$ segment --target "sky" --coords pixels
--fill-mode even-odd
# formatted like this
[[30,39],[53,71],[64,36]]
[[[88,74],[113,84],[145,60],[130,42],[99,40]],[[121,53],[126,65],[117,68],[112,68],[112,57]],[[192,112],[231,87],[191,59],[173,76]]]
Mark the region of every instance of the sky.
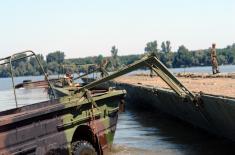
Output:
[[162,41],[171,40],[172,48],[175,52],[180,45],[185,45],[188,49],[193,50],[208,48],[215,42],[218,48],[222,48],[235,42],[235,0],[114,0],[40,0],[36,1],[30,0],[6,0],[0,2],[0,58],[25,50],[32,50],[45,56],[51,52],[59,50],[65,52],[66,58],[73,58],[100,55],[109,56],[111,47],[114,45],[119,49],[118,55],[138,54],[143,53],[146,43],[152,41],[157,40],[159,49]]

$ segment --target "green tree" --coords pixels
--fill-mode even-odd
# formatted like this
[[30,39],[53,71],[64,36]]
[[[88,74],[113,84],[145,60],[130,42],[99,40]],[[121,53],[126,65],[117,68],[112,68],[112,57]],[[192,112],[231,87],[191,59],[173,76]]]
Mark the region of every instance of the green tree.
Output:
[[9,67],[8,65],[2,65],[4,66],[0,66],[0,77],[9,77],[10,76]]
[[192,58],[192,52],[188,52],[190,51],[183,45],[181,45],[178,50],[177,53],[178,54],[174,57],[173,64],[174,67],[186,67],[191,66]]
[[25,57],[28,56],[24,53],[20,53],[22,54],[18,54],[12,58],[12,64],[14,68],[15,66],[15,68],[19,66],[19,64],[23,62],[24,63],[25,61],[26,63],[28,59]]
[[162,42],[161,47],[162,48],[162,52],[166,52],[167,51],[166,48],[165,42]]
[[166,41],[166,52],[171,52],[171,45],[170,41]]
[[155,41],[149,42],[146,44],[145,51],[149,53],[153,53],[157,55],[158,54],[158,50],[157,46],[158,46],[156,39]]
[[47,64],[48,73],[51,74],[58,74],[60,70],[60,65],[55,61],[51,62]]
[[111,51],[111,61],[112,69],[114,70],[118,69],[119,65],[120,65],[119,60],[118,53],[118,49],[114,46],[112,46]]
[[171,52],[166,52],[168,53],[161,53],[160,56],[160,61],[165,65],[167,65],[165,66],[170,68],[173,67],[173,63],[172,65],[174,59],[175,53]]
[[127,55],[123,56],[119,56],[120,64],[124,65],[123,66],[131,64],[137,60],[138,60],[143,56],[141,55]]
[[47,63],[54,62],[60,63],[59,64],[64,62],[65,55],[64,52],[58,51],[54,51],[56,52],[50,53],[46,56],[46,59]]
[[[32,75],[38,75],[39,73],[39,75],[43,74],[42,70],[37,61],[35,57],[30,57],[29,60],[29,62],[27,63],[31,64],[32,67],[34,71],[34,74]],[[39,61],[42,66],[42,67],[46,69],[47,67],[47,65],[42,54],[38,54],[36,55]]]
[[101,54],[99,55],[98,56],[96,60],[96,63],[100,65],[101,64],[102,64],[104,58]]
[[231,48],[235,49],[235,44],[234,42],[231,46]]

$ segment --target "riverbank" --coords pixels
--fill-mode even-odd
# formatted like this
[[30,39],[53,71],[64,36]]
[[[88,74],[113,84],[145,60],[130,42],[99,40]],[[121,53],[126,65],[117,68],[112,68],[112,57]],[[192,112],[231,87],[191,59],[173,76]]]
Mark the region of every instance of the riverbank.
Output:
[[[191,74],[191,76],[187,75],[186,73],[184,77],[182,73],[178,78],[190,91],[195,92],[201,92],[207,94],[218,95],[222,96],[235,97],[235,78],[223,75],[224,74],[213,76],[206,76],[206,74]],[[116,79],[114,80],[119,83],[123,83],[135,85],[143,85],[157,87],[165,88],[169,88],[169,86],[162,80],[157,76],[151,77],[149,75],[145,74],[137,74],[133,75],[129,75],[127,79],[127,76],[123,76]]]

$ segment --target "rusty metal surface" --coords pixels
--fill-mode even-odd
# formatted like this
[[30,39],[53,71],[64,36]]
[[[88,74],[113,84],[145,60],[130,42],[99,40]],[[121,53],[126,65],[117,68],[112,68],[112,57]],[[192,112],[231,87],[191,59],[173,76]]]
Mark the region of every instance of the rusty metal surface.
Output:
[[[49,82],[46,80],[41,80],[37,81],[34,81],[30,82],[32,81],[20,83],[15,86],[15,88],[48,88],[49,86]],[[58,81],[58,79],[49,79],[49,81],[53,83],[54,82]]]

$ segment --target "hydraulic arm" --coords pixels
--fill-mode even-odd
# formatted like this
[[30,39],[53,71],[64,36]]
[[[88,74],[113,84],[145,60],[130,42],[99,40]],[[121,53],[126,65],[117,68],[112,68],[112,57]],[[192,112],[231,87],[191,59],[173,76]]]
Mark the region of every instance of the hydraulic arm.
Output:
[[86,89],[90,89],[104,82],[106,82],[113,79],[128,73],[133,71],[139,68],[144,67],[148,67],[152,70],[163,80],[180,96],[185,98],[187,97],[193,100],[195,99],[195,95],[186,88],[170,71],[160,62],[156,56],[152,55],[147,55],[149,56],[146,56],[132,64],[127,66],[120,70],[116,72],[105,77],[90,83],[80,88],[79,91],[83,91]]

